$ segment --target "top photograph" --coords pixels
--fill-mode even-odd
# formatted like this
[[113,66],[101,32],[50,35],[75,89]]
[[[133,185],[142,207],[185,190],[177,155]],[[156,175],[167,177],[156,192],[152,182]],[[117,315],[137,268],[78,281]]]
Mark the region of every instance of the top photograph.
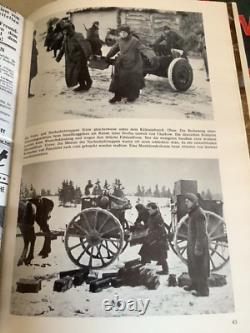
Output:
[[182,119],[213,120],[213,113],[208,62],[202,14],[197,12],[165,11],[146,9],[120,8],[87,8],[61,13],[37,22],[34,29],[30,71],[29,94],[27,127],[42,123],[70,119],[97,118],[119,118]]

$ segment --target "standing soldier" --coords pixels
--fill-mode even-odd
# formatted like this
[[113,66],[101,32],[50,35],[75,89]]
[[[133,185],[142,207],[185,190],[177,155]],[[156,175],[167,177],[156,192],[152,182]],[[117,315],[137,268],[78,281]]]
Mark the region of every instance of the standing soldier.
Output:
[[65,22],[63,25],[63,31],[65,35],[63,46],[59,54],[56,59],[58,63],[65,53],[65,78],[67,86],[70,87],[77,86],[75,85],[79,84],[79,86],[73,90],[79,92],[89,90],[92,84],[87,64],[87,61],[92,52],[89,42],[85,40],[82,34],[75,32],[74,25],[70,22]]
[[198,201],[198,197],[192,193],[187,193],[185,201],[188,211],[188,236],[187,251],[188,269],[189,275],[191,279],[191,284],[183,288],[187,291],[193,291],[193,295],[198,296],[209,296],[208,279],[210,272],[209,263],[210,259],[209,257],[208,238],[206,230],[206,217],[204,212],[199,205]]
[[167,260],[167,252],[169,248],[167,238],[167,234],[165,229],[164,222],[157,206],[155,203],[152,202],[147,204],[147,209],[149,213],[149,217],[147,223],[148,233],[144,240],[144,242],[140,250],[139,254],[141,257],[141,262],[144,264],[151,261],[157,261],[158,264],[162,265],[162,271],[156,273],[162,275],[166,275],[169,273]]
[[124,187],[122,187],[122,182],[121,184],[120,179],[115,179],[115,182],[114,189],[112,194],[117,197],[124,197],[125,195],[123,191],[124,189]]
[[103,193],[102,188],[101,188],[99,179],[98,178],[93,189],[92,194],[95,195],[102,195]]
[[101,50],[103,42],[102,41],[99,36],[99,22],[97,21],[95,21],[89,29],[85,29],[87,30],[87,39],[90,43],[92,48],[93,54],[94,55],[102,55],[102,51]]
[[33,78],[37,75],[38,71],[38,65],[37,61],[38,53],[36,39],[36,30],[34,30],[33,35],[33,42],[32,47],[31,62],[30,71],[29,86],[28,97],[32,97],[35,95],[33,94],[32,94],[30,90],[31,88],[31,82]]
[[92,182],[90,181],[92,180],[88,180],[88,182],[86,186],[85,187],[85,192],[84,190],[85,195],[90,195],[90,190],[93,186]]
[[103,186],[103,195],[109,195],[110,189],[110,185],[109,185],[107,180],[105,180],[105,182]]
[[141,53],[145,48],[142,44],[139,39],[131,35],[130,27],[126,25],[122,25],[119,29],[120,37],[118,41],[111,49],[106,56],[107,60],[119,52],[120,53],[116,60],[114,72],[112,76],[112,80],[110,86],[109,91],[114,93],[114,97],[108,101],[112,103],[120,102],[123,97],[127,99],[128,102],[133,102],[139,97],[140,91],[145,85],[144,83],[143,70],[143,63]]
[[206,73],[206,80],[208,81],[210,80],[209,75],[208,61],[207,56],[206,46],[204,32],[200,32],[199,37],[199,43],[198,48],[201,54],[203,60]]

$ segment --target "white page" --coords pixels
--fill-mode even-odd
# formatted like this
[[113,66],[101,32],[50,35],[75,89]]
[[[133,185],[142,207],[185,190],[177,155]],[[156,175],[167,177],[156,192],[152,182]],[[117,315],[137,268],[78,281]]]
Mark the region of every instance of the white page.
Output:
[[17,89],[21,49],[23,22],[23,18],[17,13],[13,12],[4,6],[0,6],[0,61],[1,59],[0,72],[0,140],[1,145],[0,152],[1,156],[0,169],[0,205],[1,209],[0,228],[0,240],[4,221],[4,212],[6,204],[8,184],[9,180],[9,170],[11,154],[13,132],[16,107]]

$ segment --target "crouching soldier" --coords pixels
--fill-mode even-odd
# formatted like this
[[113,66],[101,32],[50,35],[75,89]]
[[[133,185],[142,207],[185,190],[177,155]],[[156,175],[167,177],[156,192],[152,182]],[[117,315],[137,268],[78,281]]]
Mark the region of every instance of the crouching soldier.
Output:
[[146,206],[149,213],[149,217],[147,221],[148,234],[144,239],[144,241],[139,253],[141,257],[141,263],[146,264],[147,262],[156,261],[162,266],[162,271],[157,272],[157,274],[164,275],[168,275],[167,252],[169,248],[167,238],[167,234],[165,229],[164,222],[157,206],[155,203],[151,202]]

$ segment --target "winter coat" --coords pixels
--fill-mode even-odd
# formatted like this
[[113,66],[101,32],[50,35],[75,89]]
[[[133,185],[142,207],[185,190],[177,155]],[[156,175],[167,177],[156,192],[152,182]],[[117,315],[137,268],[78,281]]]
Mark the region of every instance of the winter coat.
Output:
[[110,86],[109,91],[119,94],[121,97],[125,97],[135,99],[139,96],[139,92],[144,86],[143,67],[143,63],[141,53],[145,48],[137,38],[129,35],[129,37],[125,39],[119,39],[117,43],[110,50],[107,55],[107,58],[109,58],[120,52],[120,53],[116,60],[115,66],[115,70],[112,77],[112,81]]
[[167,251],[169,248],[167,238],[167,234],[165,229],[164,222],[159,211],[154,214],[149,216],[147,223],[148,229],[148,234],[145,238],[141,249],[140,250],[139,254],[144,260],[148,261],[152,260],[156,261],[160,261],[167,258]]
[[99,29],[97,27],[93,26],[87,30],[87,39],[90,43],[93,51],[93,54],[97,55],[101,55],[101,48],[103,43],[102,42],[99,36]]
[[37,59],[38,55],[37,44],[35,38],[33,38],[32,51],[31,58],[30,75],[30,79],[34,78],[37,75],[38,71],[38,66]]
[[68,87],[72,87],[78,84],[79,80],[79,76],[81,72],[82,67],[87,66],[87,61],[92,52],[90,44],[87,40],[86,41],[81,33],[74,32],[72,35],[65,38],[63,46],[57,58],[59,62],[65,53],[65,77],[66,83]]
[[208,239],[206,228],[206,219],[204,211],[198,205],[194,205],[189,212],[188,223],[188,238],[187,249],[188,271],[190,276],[193,280],[206,279],[209,275],[210,269],[209,264],[210,260],[209,256]]
[[184,40],[177,32],[173,31],[169,31],[168,33],[164,33],[160,35],[156,41],[155,40],[154,46],[160,45],[164,45],[170,50],[174,48],[174,49],[178,49],[183,50],[184,44]]

